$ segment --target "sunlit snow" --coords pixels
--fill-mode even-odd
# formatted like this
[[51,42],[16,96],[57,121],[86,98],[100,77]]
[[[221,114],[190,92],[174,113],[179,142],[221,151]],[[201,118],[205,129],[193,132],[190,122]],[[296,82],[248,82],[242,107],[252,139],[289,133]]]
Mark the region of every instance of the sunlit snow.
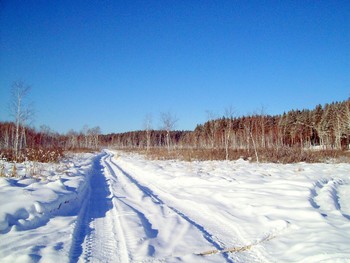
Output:
[[[27,177],[25,164],[18,165],[19,178],[0,178],[0,256],[1,262],[96,262],[321,262],[349,262],[350,258],[350,164],[256,164],[242,160],[193,162],[149,160],[142,156],[106,150],[96,155],[88,154],[72,155],[61,164],[40,164],[40,177],[32,179]],[[12,164],[6,163],[5,168],[10,173]]]

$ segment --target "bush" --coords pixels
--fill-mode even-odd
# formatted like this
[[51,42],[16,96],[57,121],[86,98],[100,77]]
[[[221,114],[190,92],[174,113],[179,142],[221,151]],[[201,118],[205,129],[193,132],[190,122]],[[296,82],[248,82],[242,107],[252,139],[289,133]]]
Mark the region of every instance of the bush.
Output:
[[63,156],[63,150],[59,148],[53,149],[42,149],[38,148],[40,149],[27,149],[25,153],[24,159],[27,159],[28,161],[47,162],[58,162]]
[[26,150],[22,151],[19,155],[19,156],[18,160],[15,160],[15,157],[12,150],[1,150],[0,156],[8,161],[12,162],[13,161],[21,162],[26,161],[47,162],[58,162],[63,156],[63,150],[60,148],[45,149],[39,148],[27,148]]

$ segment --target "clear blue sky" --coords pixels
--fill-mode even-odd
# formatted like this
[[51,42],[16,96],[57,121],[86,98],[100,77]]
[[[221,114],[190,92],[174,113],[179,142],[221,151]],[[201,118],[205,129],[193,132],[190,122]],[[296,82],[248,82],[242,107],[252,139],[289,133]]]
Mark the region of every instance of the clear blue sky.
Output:
[[251,1],[247,0],[237,1],[158,0],[136,1],[90,1],[2,0],[0,4],[0,121],[11,120],[6,107],[10,99],[10,86],[15,81],[20,79],[32,87],[29,99],[34,102],[36,114],[33,124],[37,127],[44,124],[59,132],[65,132],[72,128],[79,131],[86,123],[91,127],[99,125],[104,133],[143,129],[143,121],[147,113],[153,115],[153,128],[159,128],[159,113],[170,111],[178,117],[177,129],[194,129],[196,125],[205,121],[207,110],[222,116],[226,107],[232,106],[239,115],[251,113],[264,106],[268,114],[279,114],[292,109],[312,108],[318,104],[347,99],[350,95],[350,1]]

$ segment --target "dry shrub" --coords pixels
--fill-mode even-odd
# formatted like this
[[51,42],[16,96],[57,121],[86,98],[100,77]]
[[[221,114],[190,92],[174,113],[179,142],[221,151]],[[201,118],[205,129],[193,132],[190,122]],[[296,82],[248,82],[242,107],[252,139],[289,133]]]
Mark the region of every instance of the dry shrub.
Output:
[[1,157],[0,155],[0,177],[5,177],[6,176],[5,173],[5,166],[4,161]]
[[60,148],[43,149],[41,148],[28,148],[20,152],[18,159],[16,160],[15,156],[12,150],[1,150],[0,156],[1,155],[6,161],[13,162],[13,161],[20,162],[27,161],[46,162],[44,163],[51,162],[58,162],[63,156],[63,150]]
[[[194,148],[182,148],[172,149],[169,151],[165,148],[159,147],[149,148],[149,152],[141,148],[127,148],[119,149],[125,152],[134,152],[145,155],[150,159],[161,160],[166,160],[177,159],[186,161],[190,161],[219,160],[225,160],[225,149]],[[249,155],[247,150],[230,150],[230,160],[236,160],[240,158],[249,159],[250,155]]]
[[[334,150],[321,150],[315,151],[303,149],[299,147],[275,147],[277,148],[259,149],[258,151],[259,161],[263,162],[284,163],[290,163],[305,162],[309,163],[322,162],[326,162],[330,161],[335,162],[350,162],[350,151]],[[144,149],[140,148],[127,148],[120,149],[126,152],[135,152],[146,155],[149,159],[162,160],[177,159],[180,160],[189,161],[222,160],[226,160],[226,154],[225,149],[193,148],[185,148],[173,149],[169,151],[165,148],[158,147],[160,148],[151,148],[148,152]],[[241,158],[245,160],[256,161],[256,157],[253,150],[248,151],[247,149],[229,149],[229,160],[236,160]]]
[[[190,161],[197,160],[201,161],[210,160],[226,160],[226,153],[225,149],[209,149],[205,148],[203,149],[197,148],[199,149],[182,149],[178,150],[182,160]],[[229,160],[236,160],[240,158],[242,158],[246,160],[250,158],[250,153],[246,150],[231,150],[233,149],[229,150]]]
[[80,148],[71,148],[67,150],[66,151],[66,152],[75,153],[91,153],[95,152],[95,151],[89,148],[86,148],[82,147]]
[[17,172],[16,161],[15,163],[14,161],[13,166],[11,173],[11,177],[17,177]]
[[25,158],[30,161],[34,161],[46,163],[49,162],[58,162],[63,156],[63,150],[60,148],[56,148],[52,149],[27,149],[26,151]]
[[313,150],[303,149],[299,147],[284,147],[282,148],[278,148],[264,149],[259,151],[259,155],[264,162],[285,163],[308,162],[306,163],[326,162],[330,161],[337,162],[341,161],[344,162],[350,162],[350,153],[346,151],[338,150],[319,150],[315,151]]
[[0,156],[1,159],[5,161],[13,161],[15,159],[14,156],[14,152],[12,150],[8,149],[1,149]]

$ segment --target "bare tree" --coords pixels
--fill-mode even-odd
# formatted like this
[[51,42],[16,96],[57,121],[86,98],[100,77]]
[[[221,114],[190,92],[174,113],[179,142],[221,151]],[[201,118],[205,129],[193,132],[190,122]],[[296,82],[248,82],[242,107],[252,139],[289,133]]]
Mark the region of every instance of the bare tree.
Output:
[[4,149],[9,149],[10,143],[10,138],[8,129],[6,129],[4,134],[3,136],[3,140],[4,142],[2,146]]
[[255,154],[257,162],[258,163],[259,163],[259,159],[257,150],[256,143],[253,137],[252,130],[252,124],[250,120],[249,122],[244,124],[244,128],[246,132],[248,147],[248,152],[249,150],[249,139],[253,140],[252,141]]
[[97,127],[94,127],[88,130],[88,132],[90,139],[90,147],[92,147],[96,149],[98,149],[99,143],[99,135],[101,134],[101,130],[99,126],[95,126]]
[[210,140],[211,144],[211,148],[214,149],[215,145],[215,138],[217,130],[218,122],[216,121],[218,118],[218,116],[211,111],[207,111],[207,118],[209,125],[209,135],[208,133]]
[[[33,116],[33,111],[29,105],[25,101],[29,93],[31,88],[27,86],[22,82],[18,81],[13,83],[11,90],[11,94],[10,111],[11,115],[14,117],[15,123],[15,134],[13,147],[16,162],[18,160],[19,154],[21,147],[25,147],[26,143],[22,143],[22,140],[25,140],[25,128],[26,122]],[[21,137],[21,143],[20,140],[20,135]],[[22,131],[19,130],[22,128]]]
[[101,134],[101,130],[99,126],[98,126],[91,128],[90,129],[88,125],[84,125],[81,131],[81,135],[83,136],[84,140],[84,148],[98,149],[99,143],[99,135]]
[[82,137],[83,135],[84,141],[84,146],[82,147],[86,148],[89,148],[89,128],[87,124],[85,124],[82,129],[81,132]]
[[350,131],[350,97],[345,103],[345,122],[347,126],[348,131]]
[[70,149],[74,149],[78,147],[78,136],[79,136],[78,132],[77,132],[72,129],[70,129],[67,134],[67,148]]
[[145,117],[144,122],[144,126],[146,133],[146,144],[147,154],[149,151],[151,138],[152,122],[152,116],[151,114],[147,114]]
[[258,121],[260,125],[259,124],[261,131],[261,148],[265,148],[266,146],[266,142],[265,133],[267,121],[266,114],[266,108],[263,106],[261,106],[259,114],[259,118]]
[[177,121],[178,121],[177,117],[170,112],[166,112],[168,113],[161,113],[161,117],[162,127],[166,132],[166,140],[168,151],[170,151],[170,131],[172,131],[175,127]]
[[232,127],[233,121],[234,111],[232,106],[231,106],[225,109],[225,116],[227,124],[224,131],[225,132],[225,136],[224,140],[225,144],[225,150],[226,160],[229,160],[229,146],[231,141]]

